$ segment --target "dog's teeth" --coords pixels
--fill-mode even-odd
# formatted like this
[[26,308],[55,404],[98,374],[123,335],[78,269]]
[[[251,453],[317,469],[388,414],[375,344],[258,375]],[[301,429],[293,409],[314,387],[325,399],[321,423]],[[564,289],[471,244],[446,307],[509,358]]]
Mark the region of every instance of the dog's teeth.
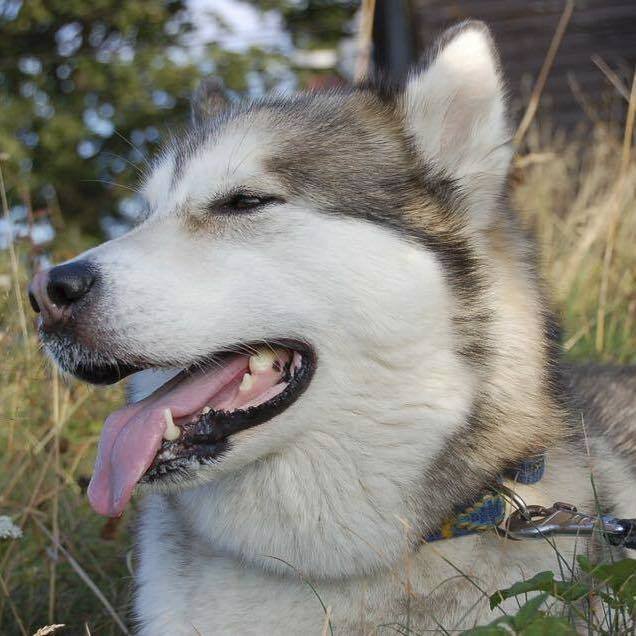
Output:
[[168,441],[174,441],[180,436],[181,432],[179,428],[175,425],[170,408],[164,410],[164,418],[166,423],[166,427],[163,436],[164,439]]
[[274,351],[265,349],[260,349],[257,354],[251,356],[249,360],[249,368],[251,373],[256,374],[271,370],[277,357]]
[[202,415],[206,415],[208,413],[212,411],[211,407],[207,406],[206,406],[202,409],[201,413]]
[[239,392],[247,392],[252,388],[254,384],[254,380],[253,376],[246,372],[243,377],[242,381],[239,387]]

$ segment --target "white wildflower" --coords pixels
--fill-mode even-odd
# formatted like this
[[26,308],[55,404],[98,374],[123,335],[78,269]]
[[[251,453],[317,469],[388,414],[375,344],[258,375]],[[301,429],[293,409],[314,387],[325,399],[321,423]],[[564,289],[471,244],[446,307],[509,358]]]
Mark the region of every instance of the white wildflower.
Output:
[[23,536],[22,529],[14,523],[10,517],[5,515],[0,515],[0,539],[19,539]]
[[55,624],[51,625],[45,626],[37,630],[34,634],[34,636],[48,636],[52,634],[61,628],[65,627],[65,624]]

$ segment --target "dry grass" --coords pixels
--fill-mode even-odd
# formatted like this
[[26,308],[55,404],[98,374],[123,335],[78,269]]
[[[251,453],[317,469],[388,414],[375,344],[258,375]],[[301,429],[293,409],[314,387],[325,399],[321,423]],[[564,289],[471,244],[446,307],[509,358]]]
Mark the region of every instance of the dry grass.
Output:
[[[22,321],[9,280],[14,284],[8,254],[0,252],[0,451],[4,460],[0,472],[0,515],[9,515],[24,532],[23,539],[0,541],[0,634],[33,634],[39,627],[63,622],[69,627],[55,633],[80,633],[86,622],[93,634],[120,634],[112,612],[125,615],[130,577],[125,558],[130,544],[124,523],[113,540],[102,540],[104,520],[95,516],[87,506],[83,490],[91,469],[97,439],[104,417],[121,399],[121,389],[96,390],[77,384],[70,385],[61,381],[39,353],[31,318],[27,314],[27,341],[23,340]],[[27,281],[26,266],[28,246],[18,244],[19,288],[24,291]],[[115,608],[109,613],[104,604],[104,598]]]
[[[122,633],[114,614],[126,617],[130,579],[130,541],[126,520],[117,528],[90,512],[83,491],[91,469],[98,433],[105,415],[121,400],[121,389],[96,390],[61,381],[38,353],[31,316],[22,317],[15,295],[15,275],[20,291],[26,288],[29,245],[17,244],[17,275],[7,252],[0,252],[0,421],[0,450],[4,459],[0,475],[0,514],[8,515],[24,529],[24,539],[0,542],[0,634],[33,634],[38,628],[58,622],[68,625],[57,633],[91,633],[103,635]],[[636,362],[636,337],[634,327],[636,315],[636,168],[633,163],[623,168],[624,178],[620,180],[622,139],[600,126],[581,143],[568,144],[531,128],[526,139],[529,152],[518,160],[514,176],[513,200],[542,245],[542,268],[554,291],[554,298],[562,314],[566,330],[565,343],[569,356],[625,363]],[[66,257],[86,247],[83,240],[67,227],[55,247],[56,256]],[[612,240],[612,252],[607,260],[608,240]],[[599,316],[603,316],[603,330],[599,336]]]
[[[636,363],[636,332],[634,328],[636,312],[636,166],[633,161],[625,164],[623,157],[623,139],[603,126],[598,126],[591,134],[575,143],[567,143],[535,131],[528,139],[530,153],[518,159],[515,176],[517,183],[513,190],[513,201],[527,225],[536,235],[540,248],[541,268],[551,287],[553,301],[560,312],[565,329],[564,346],[569,355],[576,359],[596,359],[607,362]],[[608,241],[612,244],[611,257],[607,263]]]

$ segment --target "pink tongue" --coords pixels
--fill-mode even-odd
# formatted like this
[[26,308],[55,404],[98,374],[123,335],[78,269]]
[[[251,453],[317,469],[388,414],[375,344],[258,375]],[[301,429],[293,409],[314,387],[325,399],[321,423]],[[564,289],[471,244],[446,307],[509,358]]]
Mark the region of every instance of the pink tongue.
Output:
[[106,419],[99,444],[97,458],[88,492],[90,504],[97,513],[108,516],[119,516],[130,500],[136,484],[150,466],[160,447],[165,427],[164,410],[170,408],[175,419],[197,413],[231,382],[241,377],[247,368],[247,357],[237,355],[217,370],[198,373],[183,378],[177,377],[143,400],[113,413]]

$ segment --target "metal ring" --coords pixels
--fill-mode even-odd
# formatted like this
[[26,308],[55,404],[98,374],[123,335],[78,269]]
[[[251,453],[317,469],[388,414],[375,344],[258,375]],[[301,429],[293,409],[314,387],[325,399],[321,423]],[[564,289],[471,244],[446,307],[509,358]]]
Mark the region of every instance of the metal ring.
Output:
[[510,499],[517,509],[525,519],[530,520],[531,516],[529,512],[528,507],[522,497],[517,493],[503,484],[497,484],[497,486],[492,486],[491,488],[494,492],[506,495]]

